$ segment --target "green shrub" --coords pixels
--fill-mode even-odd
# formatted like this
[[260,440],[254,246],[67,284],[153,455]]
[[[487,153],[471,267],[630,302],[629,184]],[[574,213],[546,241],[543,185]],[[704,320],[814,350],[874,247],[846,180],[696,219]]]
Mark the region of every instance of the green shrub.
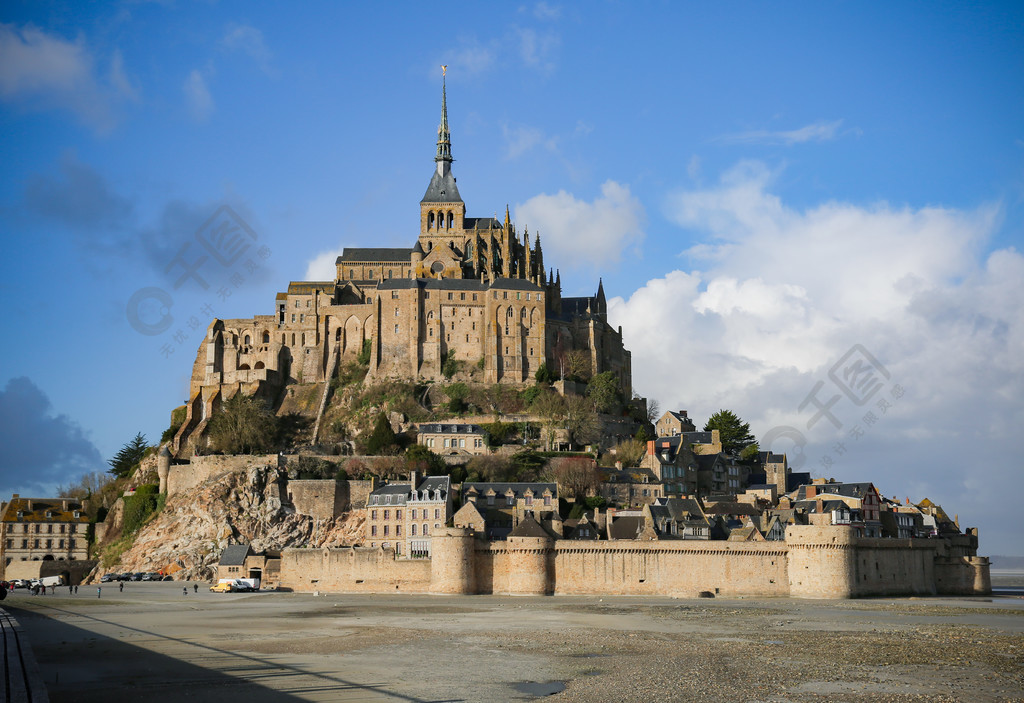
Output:
[[372,340],[368,339],[363,341],[363,346],[357,357],[357,362],[363,366],[368,366],[369,364],[372,351]]

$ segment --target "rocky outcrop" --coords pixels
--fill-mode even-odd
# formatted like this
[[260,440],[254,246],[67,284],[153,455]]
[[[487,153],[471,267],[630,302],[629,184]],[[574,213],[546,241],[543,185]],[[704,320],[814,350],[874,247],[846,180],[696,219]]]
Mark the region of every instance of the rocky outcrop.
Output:
[[333,520],[324,520],[296,513],[293,507],[281,500],[287,495],[285,474],[275,466],[253,465],[246,469],[209,479],[192,489],[170,497],[162,511],[139,530],[131,548],[123,553],[118,564],[92,574],[94,580],[106,572],[172,570],[176,579],[205,580],[213,578],[222,551],[227,544],[249,542],[255,552],[290,547],[324,547],[347,546],[361,542],[365,510],[353,510]]

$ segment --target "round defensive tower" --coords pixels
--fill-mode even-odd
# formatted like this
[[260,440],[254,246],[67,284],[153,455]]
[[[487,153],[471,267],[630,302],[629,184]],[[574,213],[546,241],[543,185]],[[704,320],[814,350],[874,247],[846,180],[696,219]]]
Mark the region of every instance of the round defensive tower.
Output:
[[831,598],[844,599],[856,596],[856,560],[855,547],[856,537],[852,529],[840,526],[792,525],[786,529],[786,543],[788,550],[788,571],[791,596],[807,598]]
[[550,565],[553,541],[550,537],[515,537],[511,536],[507,538],[508,560],[508,595],[548,595],[553,592]]
[[157,470],[159,482],[159,493],[167,493],[168,481],[171,458],[171,455],[167,445],[162,445],[158,452],[157,463]]
[[990,561],[988,557],[980,556],[969,557],[968,561],[972,570],[973,580],[973,584],[972,595],[990,595],[992,590],[990,572]]
[[470,528],[445,527],[435,529],[431,539],[431,579],[430,592],[437,594],[476,594],[475,561],[475,532]]

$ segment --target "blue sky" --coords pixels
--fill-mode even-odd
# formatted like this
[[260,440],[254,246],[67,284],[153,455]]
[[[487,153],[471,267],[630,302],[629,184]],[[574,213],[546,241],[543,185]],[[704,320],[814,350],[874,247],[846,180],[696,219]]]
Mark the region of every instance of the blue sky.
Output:
[[[489,216],[509,205],[519,226],[542,235],[546,261],[560,268],[566,295],[592,294],[600,275],[633,355],[635,388],[667,408],[686,408],[701,422],[721,407],[733,409],[816,475],[875,482],[885,495],[936,500],[982,531],[983,552],[1018,553],[1014,494],[1024,487],[1016,435],[1024,419],[1022,204],[1024,175],[1024,10],[1019,3],[713,3],[459,4],[303,4],[297,8],[236,3],[5,3],[0,12],[0,232],[5,246],[0,281],[13,325],[0,355],[0,492],[38,493],[97,468],[138,430],[155,440],[185,396],[194,355],[209,318],[267,314],[287,281],[327,275],[341,246],[409,246],[416,234],[419,201],[430,177],[439,110],[440,64],[446,64],[455,172],[470,215]],[[247,223],[257,240],[241,259],[226,266],[202,251],[193,234],[224,204]],[[168,291],[174,323],[163,334],[143,335],[125,313],[134,293],[154,286]],[[856,358],[872,365],[882,384],[868,400],[846,394],[828,370]],[[174,261],[179,251],[209,286],[202,286]],[[830,419],[812,412],[838,394]],[[144,305],[141,321],[158,319]]]

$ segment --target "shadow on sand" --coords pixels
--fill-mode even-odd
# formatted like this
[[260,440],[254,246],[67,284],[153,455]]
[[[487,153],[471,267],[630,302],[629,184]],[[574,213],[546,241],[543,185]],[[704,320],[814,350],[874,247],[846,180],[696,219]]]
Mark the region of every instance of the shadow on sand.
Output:
[[[388,691],[383,684],[361,684],[346,680],[334,674],[239,652],[122,624],[58,607],[48,607],[44,610],[20,608],[9,600],[3,605],[21,624],[37,660],[52,703],[105,703],[140,700],[150,703],[189,701],[222,703],[226,700],[243,700],[247,703],[284,703],[307,700],[391,700],[425,703],[420,699]],[[63,622],[62,617],[81,619],[96,625],[119,629],[172,654],[161,653]]]

